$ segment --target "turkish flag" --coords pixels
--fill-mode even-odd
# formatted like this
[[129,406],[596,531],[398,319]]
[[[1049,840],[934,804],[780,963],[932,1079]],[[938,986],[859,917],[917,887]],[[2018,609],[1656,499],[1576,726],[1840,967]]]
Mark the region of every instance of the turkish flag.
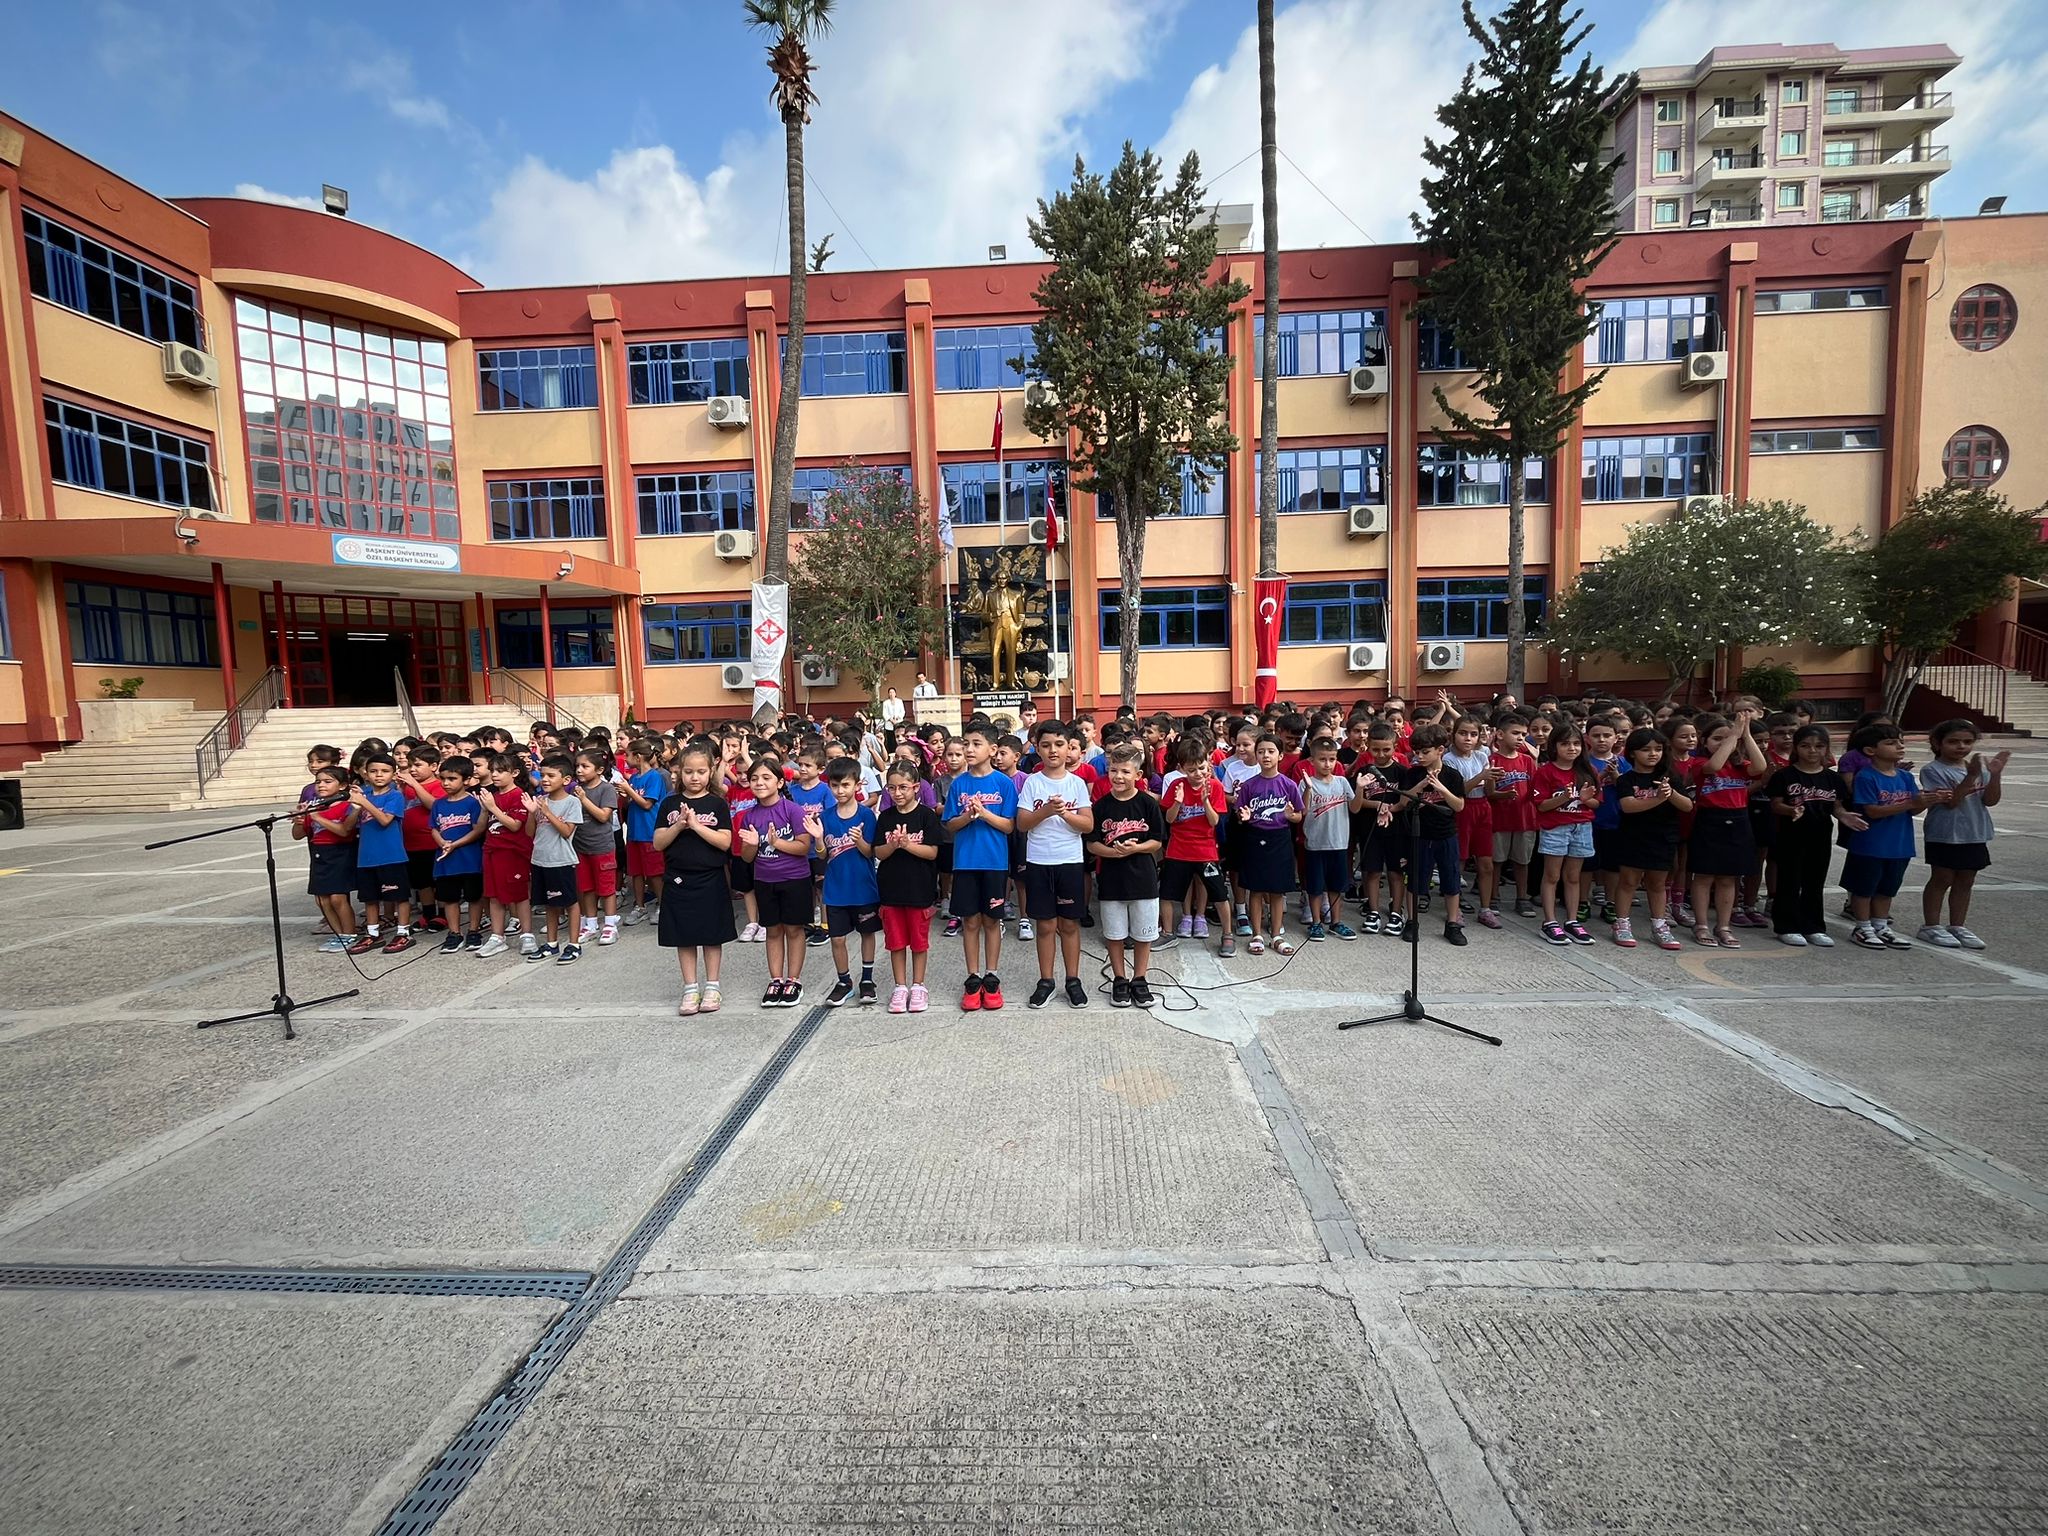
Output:
[[1286,582],[1284,577],[1260,577],[1255,580],[1254,592],[1255,624],[1255,666],[1254,699],[1258,708],[1263,709],[1271,705],[1277,694],[1277,656],[1286,603]]
[[1000,461],[1002,457],[1004,442],[1003,394],[998,391],[995,406],[992,439],[992,451]]
[[1045,495],[1045,549],[1049,559],[1056,551],[1060,538],[1060,528],[1057,513],[1054,504],[1050,485],[1047,485]]

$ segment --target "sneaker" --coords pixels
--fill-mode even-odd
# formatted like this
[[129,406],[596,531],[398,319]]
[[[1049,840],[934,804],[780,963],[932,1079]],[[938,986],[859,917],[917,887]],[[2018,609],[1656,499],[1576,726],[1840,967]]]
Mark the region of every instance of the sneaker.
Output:
[[785,1008],[795,1008],[801,1006],[801,1002],[803,990],[801,981],[796,979],[785,980],[781,1006]]
[[807,947],[819,947],[829,944],[830,940],[828,932],[824,928],[816,926],[812,926],[807,929],[806,940]]
[[1066,997],[1071,1007],[1078,1008],[1085,1008],[1089,1006],[1089,997],[1083,983],[1077,978],[1069,977],[1065,986]]
[[1004,1004],[999,979],[994,973],[987,973],[982,979],[982,1005],[985,1011],[1001,1009]]
[[1155,999],[1147,977],[1137,976],[1131,980],[1131,998],[1134,1006],[1148,1009],[1153,1006]]
[[1114,1008],[1129,1008],[1132,1004],[1132,989],[1130,981],[1124,977],[1115,977],[1112,982],[1111,1003]]
[[1689,902],[1683,898],[1676,898],[1670,904],[1671,917],[1680,925],[1691,926],[1694,921],[1694,916]]
[[1589,901],[1582,900],[1578,907],[1575,920],[1582,925],[1591,919],[1592,912],[1591,905]]
[[892,990],[887,1007],[887,1012],[896,1015],[905,1014],[908,1010],[909,989],[904,986],[897,986]]
[[1633,935],[1631,921],[1627,918],[1618,918],[1613,925],[1612,939],[1617,946],[1631,949],[1637,947],[1637,941]]
[[834,984],[824,999],[825,1006],[832,1008],[840,1007],[855,996],[855,988],[851,981],[839,978]]
[[870,977],[858,982],[857,993],[860,1006],[874,1006],[878,1001],[878,992],[877,985]]
[[526,931],[521,921],[515,917],[508,917],[503,933],[506,938],[525,937]]
[[1600,920],[1611,926],[1616,924],[1619,919],[1619,914],[1617,909],[1610,901],[1601,905],[1599,916]]
[[344,953],[349,950],[351,941],[349,938],[337,935],[329,938],[323,943],[317,947],[319,953]]
[[1543,938],[1548,942],[1555,945],[1568,945],[1571,941],[1564,927],[1555,921],[1543,923],[1540,931]]
[[1026,917],[1018,921],[1016,937],[1021,941],[1030,941],[1035,939],[1035,926],[1032,919]]
[[1809,945],[1813,947],[1832,948],[1835,942],[1829,933],[1823,932],[1817,932],[1805,935]]
[[597,941],[600,946],[609,946],[615,944],[618,940],[620,932],[620,924],[615,921],[604,923],[601,929]]
[[449,924],[445,917],[436,914],[425,919],[421,926],[423,930],[433,932],[447,932]]
[[539,945],[539,940],[535,935],[529,932],[523,932],[518,935],[519,941],[519,951],[523,957],[530,956]]
[[635,926],[642,922],[645,915],[644,908],[636,904],[620,915],[619,921],[621,926]]
[[1958,938],[1948,928],[1938,925],[1924,925],[1917,930],[1915,936],[1919,941],[1943,948],[1958,948],[1962,947]]
[[1235,956],[1237,948],[1236,935],[1231,932],[1225,932],[1220,938],[1219,942],[1218,953],[1219,958],[1230,958]]
[[1444,930],[1444,938],[1450,944],[1461,947],[1466,946],[1468,942],[1464,924],[1460,923],[1446,923]]
[[1327,930],[1320,921],[1310,921],[1307,926],[1305,938],[1310,942],[1323,942],[1327,937]]
[[782,1007],[783,983],[778,977],[770,980],[762,996],[761,1005],[764,1009]]
[[478,958],[489,958],[506,953],[509,947],[501,937],[493,933],[474,948]]
[[1236,937],[1252,937],[1253,931],[1248,916],[1240,915],[1235,919],[1233,931]]
[[582,951],[582,944],[574,942],[562,944],[560,951],[556,957],[556,964],[571,964],[580,959]]
[[1900,934],[1887,922],[1878,931],[1878,935],[1885,947],[1900,949],[1912,947],[1912,941]]
[[746,943],[752,943],[765,942],[765,928],[757,923],[750,922],[743,927],[739,935],[739,942]]
[[912,986],[909,990],[908,1010],[912,1013],[922,1013],[927,1011],[929,1004],[929,994],[926,986],[919,984]]
[[1197,939],[1206,939],[1209,935],[1209,925],[1206,917],[1197,916],[1193,921],[1193,936]]
[[1382,931],[1382,916],[1375,908],[1362,911],[1359,931],[1366,935],[1379,935]]
[[1328,931],[1331,936],[1341,941],[1355,940],[1358,936],[1357,930],[1342,922],[1338,921],[1330,925]]
[[416,941],[408,930],[400,928],[383,946],[383,952],[388,953],[401,953],[414,947]]
[[594,943],[599,930],[599,921],[594,918],[581,921],[577,943],[582,944]]
[[969,974],[965,980],[961,1004],[963,1011],[972,1012],[983,1009],[982,985],[980,976]]
[[1807,947],[1808,941],[1804,935],[1794,932],[1787,932],[1778,935],[1779,942],[1787,946],[1797,948]]
[[1539,916],[1539,909],[1533,901],[1523,900],[1518,900],[1515,910],[1515,916],[1522,918],[1534,918]]
[[1006,922],[1016,921],[1019,917],[1015,901],[1005,900],[1001,919]]
[[1095,928],[1095,923],[1091,910],[1084,906],[1079,914],[1078,923],[1079,927],[1085,930]]
[[487,936],[485,932],[480,930],[470,932],[464,939],[464,947],[470,951],[479,951]]
[[1490,908],[1481,908],[1476,916],[1481,926],[1495,930],[1502,929],[1502,920],[1497,910]]
[[1050,978],[1040,978],[1027,1000],[1027,1006],[1033,1009],[1043,1008],[1051,1001],[1056,989],[1055,982]]
[[949,916],[945,924],[943,932],[944,937],[950,938],[959,936],[963,927],[962,919],[956,916]]
[[1428,911],[1430,907],[1431,894],[1427,889],[1417,895],[1415,902],[1415,908],[1418,913]]
[[1194,933],[1194,922],[1191,915],[1183,915],[1175,926],[1174,935],[1180,938],[1192,937]]
[[544,962],[554,957],[558,952],[556,944],[536,942],[531,949],[522,947],[522,958],[528,962]]
[[1403,933],[1405,926],[1405,918],[1399,912],[1389,912],[1384,919],[1383,931],[1387,936],[1399,938]]
[[1668,920],[1653,920],[1652,930],[1655,941],[1660,950],[1675,951],[1682,949],[1682,944],[1673,931]]
[[1564,930],[1572,943],[1586,945],[1594,944],[1594,937],[1581,921],[1574,920],[1564,924]]
[[444,938],[440,948],[440,953],[451,953],[459,951],[464,947],[464,937],[461,933],[451,931]]
[[1888,947],[1877,929],[1866,923],[1856,927],[1852,934],[1852,941],[1862,947],[1881,950]]
[[1162,925],[1160,936],[1152,942],[1151,949],[1155,952],[1176,947],[1180,941],[1179,937],[1173,927]]
[[365,954],[381,947],[383,942],[382,937],[374,933],[364,932],[351,938],[345,947],[346,952],[352,956]]
[[1985,942],[1965,925],[1951,924],[1947,930],[1959,946],[1965,949],[1978,950],[1986,948]]

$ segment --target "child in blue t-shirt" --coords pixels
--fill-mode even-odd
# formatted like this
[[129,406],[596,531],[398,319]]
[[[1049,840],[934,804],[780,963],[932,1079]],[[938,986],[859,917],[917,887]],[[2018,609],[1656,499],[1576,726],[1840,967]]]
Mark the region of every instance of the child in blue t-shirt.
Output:
[[[443,953],[481,949],[484,905],[482,890],[483,842],[489,820],[470,783],[473,766],[468,757],[452,753],[441,759],[438,771],[444,794],[425,808],[434,845],[434,890],[449,924],[441,948]],[[467,901],[469,912],[466,928],[461,911]]]
[[1939,793],[1922,791],[1911,773],[1900,770],[1906,743],[1897,725],[1867,726],[1850,738],[1850,748],[1865,753],[1869,764],[1855,774],[1852,793],[1857,809],[1868,825],[1862,831],[1851,831],[1842,879],[1851,896],[1855,929],[1851,938],[1862,947],[1877,949],[1910,948],[1912,941],[1892,931],[1889,911],[1915,852],[1913,816],[1945,798]]
[[[800,751],[794,760],[795,781],[785,786],[784,796],[807,814],[813,811],[820,811],[834,803],[832,792],[824,778],[825,760],[822,748],[811,746]],[[805,941],[812,947],[823,945],[827,936],[823,910],[822,879],[825,863],[814,836],[811,859],[813,912]]]
[[[408,798],[396,783],[396,760],[386,752],[374,751],[363,760],[362,781],[351,787],[348,798],[359,812],[358,849],[359,892],[366,905],[366,932],[347,947],[350,954],[362,954],[381,946],[387,953],[398,953],[414,947],[410,931],[410,876],[403,836],[403,817]],[[391,921],[394,931],[387,940],[380,938],[380,913]]]
[[862,967],[857,992],[862,1007],[878,1002],[874,971],[876,936],[882,929],[878,883],[873,864],[876,815],[863,801],[861,766],[848,757],[830,763],[825,783],[833,803],[806,814],[814,848],[823,849],[822,892],[833,959],[838,978],[825,1000],[827,1007],[839,1007],[856,995],[848,954],[848,936],[860,934]]
[[668,775],[659,764],[661,746],[652,739],[643,738],[632,742],[627,751],[629,774],[621,786],[621,798],[625,808],[627,889],[634,905],[622,918],[622,925],[633,925],[645,919],[653,920],[657,914],[665,866],[664,853],[653,845],[659,805],[671,792]]
[[991,768],[997,733],[985,722],[970,725],[962,735],[963,768],[948,785],[943,813],[944,823],[953,833],[953,875],[949,910],[963,922],[962,937],[968,971],[961,999],[964,1012],[1003,1007],[998,971],[1005,895],[1011,868],[1010,841],[1018,805],[1018,785],[1011,775]]

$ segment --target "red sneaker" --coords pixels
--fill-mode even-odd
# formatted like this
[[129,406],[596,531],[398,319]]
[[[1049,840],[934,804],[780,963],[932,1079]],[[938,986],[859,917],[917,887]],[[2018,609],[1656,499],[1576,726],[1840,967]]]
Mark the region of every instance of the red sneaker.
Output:
[[401,953],[414,947],[415,941],[408,932],[400,931],[383,945],[383,952],[390,954]]
[[381,947],[384,941],[380,937],[364,932],[354,937],[348,945],[346,951],[349,955],[361,955]]
[[984,1001],[979,977],[969,976],[966,982],[961,1001],[962,1010],[967,1012],[980,1011],[984,1005]]
[[982,979],[981,1005],[984,1010],[994,1011],[1002,1009],[1004,1002],[998,978],[990,974]]

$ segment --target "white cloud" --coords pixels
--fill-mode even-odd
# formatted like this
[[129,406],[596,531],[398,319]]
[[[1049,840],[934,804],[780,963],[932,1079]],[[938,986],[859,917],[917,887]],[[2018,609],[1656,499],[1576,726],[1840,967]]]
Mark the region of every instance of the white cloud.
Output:
[[300,208],[318,212],[325,210],[321,198],[278,192],[249,181],[235,184],[232,194],[234,197]]
[[417,89],[411,60],[403,54],[384,50],[350,64],[342,77],[347,88],[368,95],[379,102],[391,116],[410,126],[432,129],[465,137],[470,131],[457,120],[443,101]]
[[492,194],[490,209],[477,232],[480,251],[472,268],[489,284],[644,280],[745,270],[745,262],[728,242],[750,222],[733,197],[735,173],[728,164],[699,180],[685,172],[668,146],[616,151],[609,163],[587,180],[574,179],[529,156]]

